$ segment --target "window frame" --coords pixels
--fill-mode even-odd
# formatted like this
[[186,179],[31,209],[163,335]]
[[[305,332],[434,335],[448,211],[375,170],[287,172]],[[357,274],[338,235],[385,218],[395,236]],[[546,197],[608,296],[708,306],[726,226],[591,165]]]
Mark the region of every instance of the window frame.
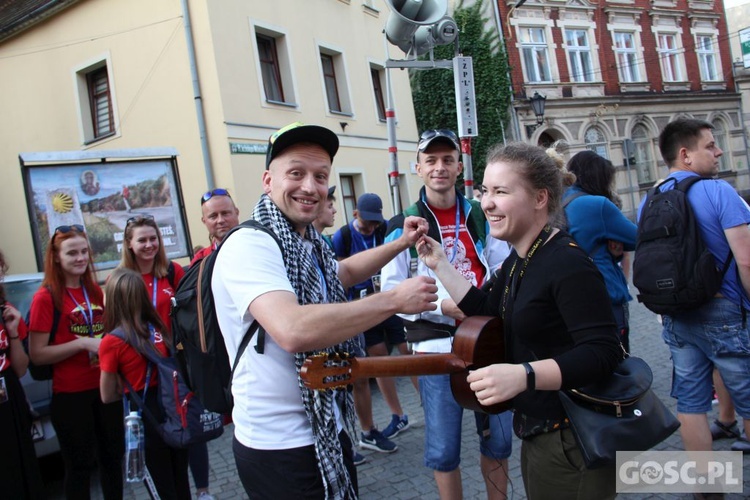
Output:
[[347,223],[355,219],[353,212],[356,208],[357,195],[356,190],[356,182],[355,180],[356,174],[341,174],[339,177],[339,183],[340,187],[339,192],[339,196],[344,209],[344,215]]
[[[554,78],[553,73],[553,64],[550,55],[549,37],[547,33],[547,27],[535,25],[524,25],[517,27],[519,44],[518,43],[526,83],[552,83]],[[541,35],[542,40],[536,42],[532,33],[536,32]],[[539,74],[540,66],[544,66],[547,74]],[[529,41],[525,41],[526,37],[525,35],[529,35]],[[540,60],[539,55],[542,55],[543,61]]]
[[[584,131],[584,143],[586,149],[592,151],[609,160],[609,156],[608,143],[606,135],[598,125],[591,125]],[[597,134],[596,141],[589,141],[589,137],[592,131]]]
[[[106,139],[119,136],[120,130],[118,114],[116,86],[113,78],[111,58],[108,52],[100,56],[95,57],[72,68],[71,73],[77,108],[77,113],[81,145],[86,146],[100,142]],[[93,97],[90,90],[89,75],[99,72],[106,75],[108,89],[106,93],[108,97],[107,112],[110,122],[110,131],[103,134],[96,122],[96,109]]]
[[[349,87],[349,79],[343,50],[334,46],[322,43],[318,43],[319,65],[322,91],[327,107],[327,112],[331,115],[353,117],[353,112],[352,93]],[[335,96],[338,102],[338,110],[330,103],[329,88],[325,69],[323,66],[323,56],[327,56],[331,60],[335,81]]]
[[[621,83],[639,83],[643,81],[640,74],[640,66],[638,62],[638,47],[636,31],[617,29],[613,31],[613,49],[617,65],[619,79]],[[632,41],[632,48],[618,46],[620,36],[628,36]],[[623,61],[623,57],[632,60]],[[629,71],[626,79],[626,74],[625,71]]]
[[[589,29],[578,27],[565,27],[563,32],[565,47],[568,57],[569,72],[571,81],[578,83],[588,83],[596,81],[595,76],[595,68],[593,63],[592,48],[589,42]],[[570,45],[569,32],[581,32],[585,41],[585,45]],[[584,58],[588,60],[588,72],[589,78],[586,78],[587,71],[582,71],[581,78],[577,78],[575,69],[576,63],[581,69],[586,65],[583,60]],[[580,40],[580,37],[575,37],[574,40]]]
[[682,82],[685,80],[684,75],[684,67],[683,50],[679,33],[671,31],[655,31],[656,45],[656,49],[659,59],[659,64],[661,71],[663,82],[670,83]]
[[384,74],[385,69],[371,64],[370,67],[371,82],[373,89],[373,95],[375,104],[376,112],[378,119],[381,123],[385,123],[387,121],[386,108],[386,102],[385,104],[386,96],[384,90],[383,82],[381,76],[387,78],[387,75]]
[[[278,103],[286,103],[284,91],[284,84],[281,73],[280,60],[278,55],[277,38],[263,33],[256,32],[255,35],[258,54],[258,61],[260,68],[264,95],[267,102]],[[261,45],[261,41],[270,48],[270,60],[264,60],[264,56],[266,52]],[[277,82],[267,80],[267,75],[272,76]]]
[[725,121],[719,118],[715,118],[710,122],[713,126],[712,134],[716,145],[724,152],[719,158],[719,172],[722,173],[730,172],[732,167],[731,160],[731,155],[728,142],[729,136],[727,127]]
[[[696,47],[696,52],[701,80],[705,82],[717,82],[722,81],[718,67],[719,53],[713,48],[717,46],[715,35],[710,33],[695,33]],[[701,38],[710,40],[711,48],[706,50],[701,42]],[[712,68],[708,68],[708,60],[710,58]],[[715,77],[711,78],[708,74],[712,71]]]
[[[630,134],[634,145],[634,153],[635,160],[632,165],[635,168],[639,185],[652,185],[656,179],[654,173],[654,159],[652,138],[650,135],[650,130],[648,126],[642,123],[638,123],[633,126]],[[638,137],[636,132],[640,132],[643,129],[643,137]]]
[[[94,141],[113,135],[115,133],[111,89],[107,65],[104,65],[85,74],[87,84],[89,105]],[[101,129],[104,120],[100,120],[101,100],[105,100],[107,129],[104,133]],[[96,80],[103,77],[106,88],[103,91],[98,88],[102,84]]]
[[338,113],[342,113],[341,101],[339,95],[338,84],[333,56],[322,52],[320,54],[322,77],[323,75],[324,87],[329,111]]

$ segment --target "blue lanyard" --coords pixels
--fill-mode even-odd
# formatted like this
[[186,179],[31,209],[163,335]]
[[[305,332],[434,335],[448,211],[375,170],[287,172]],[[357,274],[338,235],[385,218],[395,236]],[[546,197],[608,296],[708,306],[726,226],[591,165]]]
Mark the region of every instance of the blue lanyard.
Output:
[[152,299],[152,303],[155,309],[156,309],[157,305],[157,279],[154,273],[153,280]]
[[86,305],[85,310],[83,307],[76,299],[71,292],[69,288],[66,288],[66,291],[70,297],[81,311],[89,330],[89,336],[92,337],[94,336],[93,325],[93,312],[87,291],[84,285],[81,286],[83,292]]

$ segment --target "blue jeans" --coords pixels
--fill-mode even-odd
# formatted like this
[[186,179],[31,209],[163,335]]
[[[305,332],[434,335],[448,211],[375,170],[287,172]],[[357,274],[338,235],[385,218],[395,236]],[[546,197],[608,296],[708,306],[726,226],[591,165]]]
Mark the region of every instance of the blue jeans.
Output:
[[723,298],[715,298],[700,308],[677,315],[663,317],[663,338],[670,349],[673,362],[673,378],[671,395],[678,400],[677,409],[678,413],[693,414],[708,413],[711,409],[712,385],[712,371],[715,366],[719,371],[738,414],[744,419],[750,417],[750,335],[740,307]]
[[[449,472],[456,469],[460,463],[462,417],[465,410],[453,399],[450,384],[450,375],[419,376],[419,387],[425,418],[425,428],[424,463],[426,467],[443,472]],[[474,412],[477,428],[477,432],[480,437],[480,450],[481,454],[498,460],[508,458],[512,450],[512,415],[507,411],[497,415],[490,415]]]

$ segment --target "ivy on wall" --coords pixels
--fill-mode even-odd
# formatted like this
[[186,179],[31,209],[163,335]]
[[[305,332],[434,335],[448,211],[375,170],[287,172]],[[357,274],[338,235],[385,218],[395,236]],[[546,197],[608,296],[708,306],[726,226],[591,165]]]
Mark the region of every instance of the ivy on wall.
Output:
[[[509,127],[510,86],[508,60],[494,24],[483,15],[485,0],[478,0],[467,8],[461,0],[452,15],[459,28],[459,50],[462,55],[472,57],[473,63],[476,99],[477,121],[479,135],[472,140],[472,162],[475,184],[479,184],[483,177],[486,154],[490,146],[503,141],[503,128],[509,141]],[[453,72],[447,69],[413,70],[409,72],[418,129],[447,128],[457,130],[457,121]],[[450,45],[434,47],[434,59],[451,60],[455,55],[455,45]],[[429,55],[421,58],[428,59]]]

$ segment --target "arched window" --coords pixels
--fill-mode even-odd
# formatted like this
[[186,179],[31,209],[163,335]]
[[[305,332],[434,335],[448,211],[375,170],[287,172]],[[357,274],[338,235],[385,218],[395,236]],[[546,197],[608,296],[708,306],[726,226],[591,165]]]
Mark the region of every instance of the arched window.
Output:
[[634,144],[635,154],[635,160],[634,165],[636,169],[638,181],[639,184],[651,184],[655,181],[654,174],[652,145],[652,141],[648,129],[643,124],[637,124],[632,131],[632,139]]
[[607,144],[605,136],[598,127],[592,126],[585,133],[584,137],[586,148],[609,160]]
[[723,155],[719,159],[719,171],[729,171],[731,168],[731,157],[728,144],[727,131],[723,120],[719,119],[716,119],[711,122],[714,128],[712,132],[717,146],[723,151]]

